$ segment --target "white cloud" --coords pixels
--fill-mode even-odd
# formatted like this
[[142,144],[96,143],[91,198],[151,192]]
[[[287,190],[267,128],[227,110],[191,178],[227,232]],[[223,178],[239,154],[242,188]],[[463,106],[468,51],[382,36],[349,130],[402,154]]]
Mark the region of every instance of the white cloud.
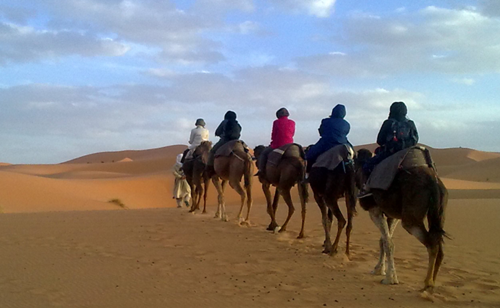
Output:
[[127,45],[109,38],[101,39],[90,35],[72,31],[42,31],[26,26],[17,26],[12,24],[0,23],[0,33],[2,33],[2,46],[0,46],[0,63],[36,61],[57,58],[61,56],[79,55],[84,57],[103,56],[120,56],[126,53],[130,49]]
[[427,7],[416,13],[406,13],[394,16],[381,17],[368,14],[356,14],[351,16],[344,26],[344,32],[337,43],[346,47],[342,54],[334,53],[317,55],[298,59],[298,63],[303,67],[326,73],[333,74],[355,76],[384,76],[391,74],[415,72],[456,74],[495,73],[500,72],[500,35],[500,19],[489,18],[472,9],[449,9],[434,7]]
[[269,2],[280,8],[290,11],[294,13],[304,13],[315,16],[321,18],[329,17],[334,11],[334,7],[337,0],[271,0]]
[[469,86],[474,85],[476,81],[474,79],[470,78],[455,78],[452,80],[454,83],[461,84]]

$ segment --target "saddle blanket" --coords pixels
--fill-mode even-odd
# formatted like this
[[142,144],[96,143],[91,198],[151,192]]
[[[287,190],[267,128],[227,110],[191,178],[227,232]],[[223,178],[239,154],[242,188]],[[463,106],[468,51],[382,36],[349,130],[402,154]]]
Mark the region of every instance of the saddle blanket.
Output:
[[350,145],[346,144],[342,144],[336,146],[321,154],[316,161],[312,166],[314,168],[318,167],[325,168],[331,171],[335,169],[340,163],[346,160],[352,159],[354,155],[354,151]]
[[235,150],[245,151],[246,145],[243,141],[239,140],[231,140],[221,146],[216,152],[214,156],[215,157],[225,157],[230,156],[233,152]]
[[423,147],[417,146],[397,152],[383,160],[374,168],[366,184],[371,189],[378,189],[387,190],[391,185],[397,173],[401,169],[409,169],[422,166],[426,166],[431,168],[435,168],[429,150]]
[[278,165],[283,157],[300,157],[304,158],[304,156],[303,151],[301,146],[295,143],[291,143],[282,146],[270,152],[267,159],[267,164],[270,164],[276,166]]

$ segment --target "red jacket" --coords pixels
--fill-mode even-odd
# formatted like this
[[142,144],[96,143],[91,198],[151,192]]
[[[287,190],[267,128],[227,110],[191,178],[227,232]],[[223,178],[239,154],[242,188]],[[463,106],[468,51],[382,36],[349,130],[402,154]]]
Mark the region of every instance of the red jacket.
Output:
[[271,138],[271,142],[270,147],[274,149],[278,148],[286,144],[293,143],[293,138],[295,131],[295,122],[287,117],[281,117],[273,122],[273,126]]

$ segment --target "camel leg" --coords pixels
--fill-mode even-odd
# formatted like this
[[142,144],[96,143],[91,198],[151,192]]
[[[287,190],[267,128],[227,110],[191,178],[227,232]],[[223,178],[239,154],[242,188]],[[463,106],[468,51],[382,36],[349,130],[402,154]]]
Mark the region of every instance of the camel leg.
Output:
[[207,176],[204,176],[204,186],[203,203],[203,209],[202,213],[207,213],[206,210],[207,197],[208,191],[210,180]]
[[279,189],[279,191],[286,203],[288,207],[288,214],[286,219],[284,223],[279,231],[280,232],[286,231],[286,229],[287,225],[291,218],[295,210],[293,204],[292,199],[290,193],[290,189]]
[[247,207],[247,212],[245,220],[246,223],[249,224],[249,217],[250,211],[252,207],[253,202],[252,195],[252,185],[250,184],[245,184],[246,195]]
[[[382,237],[381,237],[379,241],[379,260],[375,267],[371,272],[372,274],[377,275],[386,275],[386,268],[385,264],[386,260],[386,256],[384,248],[384,243]],[[392,239],[392,237],[394,232],[400,220],[391,218],[387,218],[387,222],[389,230],[389,234]]]
[[320,209],[322,216],[322,223],[324,230],[325,234],[324,247],[323,253],[325,253],[329,254],[331,251],[332,245],[330,237],[330,230],[332,219],[331,219],[329,214],[327,211],[327,207],[322,197],[317,195],[315,192],[314,196],[316,201]]
[[240,182],[239,178],[238,180],[230,180],[229,184],[240,196],[240,209],[237,217],[238,217],[239,224],[241,224],[246,220],[242,218],[242,213],[243,209],[246,199],[246,194],[242,187],[240,183]]
[[275,218],[275,212],[273,209],[274,203],[279,196],[279,192],[275,191],[274,199],[275,200],[271,201],[271,197],[270,186],[267,182],[266,184],[262,184],[263,190],[266,198],[267,206],[267,212],[269,215],[271,219],[271,221],[269,225],[266,230],[273,231],[278,225]]
[[382,247],[387,257],[388,265],[388,269],[386,273],[386,277],[382,281],[383,284],[398,284],[398,281],[395,268],[394,261],[394,246],[390,232],[389,228],[388,223],[383,214],[378,207],[374,207],[369,210],[370,217],[374,223],[379,229],[381,233]]
[[345,198],[346,205],[347,209],[347,216],[346,237],[346,248],[345,252],[348,257],[350,257],[350,238],[353,226],[353,217],[357,215],[355,208],[356,200],[354,196],[349,194],[350,193],[346,193]]
[[330,254],[334,254],[337,253],[338,245],[342,231],[346,224],[346,221],[339,208],[338,204],[337,199],[333,199],[332,202],[327,202],[328,207],[333,214],[336,218],[338,222],[338,225],[336,237],[331,250]]
[[276,217],[276,214],[279,201],[280,197],[280,195],[278,187],[276,187],[275,192],[275,193],[272,205],[272,210],[275,217]]
[[304,237],[305,222],[306,212],[306,197],[305,197],[307,193],[307,186],[303,185],[300,182],[298,185],[298,189],[301,205],[301,216],[302,220],[301,225],[301,229],[299,234],[297,238],[299,239]]
[[215,214],[214,218],[222,218],[221,206],[224,201],[222,185],[218,177],[216,176],[215,175],[212,179],[213,184],[217,191],[218,197],[218,201],[217,210]]
[[[403,226],[408,232],[414,236],[427,248],[429,261],[428,262],[428,269],[426,277],[424,283],[425,285],[424,290],[432,290],[434,286],[434,280],[441,263],[443,255],[442,248],[440,243],[432,243],[428,231],[427,231],[423,222],[415,223],[413,222],[409,223],[403,219]],[[440,258],[438,265],[438,254]]]
[[438,246],[438,250],[436,258],[435,266],[434,270],[433,277],[432,276],[434,283],[435,283],[437,275],[441,266],[442,262],[444,257],[443,244],[440,242]]

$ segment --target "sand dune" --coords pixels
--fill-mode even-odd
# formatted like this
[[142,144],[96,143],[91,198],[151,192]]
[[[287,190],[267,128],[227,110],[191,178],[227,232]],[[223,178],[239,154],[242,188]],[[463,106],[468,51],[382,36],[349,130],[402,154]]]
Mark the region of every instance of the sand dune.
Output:
[[[319,211],[311,196],[307,211],[306,238],[297,241],[300,219],[299,204],[286,233],[272,234],[264,230],[269,222],[260,185],[255,180],[253,190],[254,202],[250,227],[238,227],[235,217],[240,198],[228,187],[226,200],[231,221],[226,223],[213,219],[216,202],[214,187],[209,191],[208,214],[189,214],[186,209],[176,209],[171,196],[172,181],[171,168],[177,156],[186,146],[173,146],[150,150],[96,153],[55,165],[0,165],[0,183],[2,190],[0,201],[0,258],[4,265],[0,271],[0,307],[231,307],[238,306],[259,307],[271,305],[275,307],[428,307],[432,305],[440,307],[496,307],[500,305],[500,243],[498,218],[500,213],[500,154],[464,149],[430,149],[450,195],[445,230],[453,237],[445,244],[445,260],[434,295],[421,293],[428,256],[423,246],[400,227],[395,233],[396,261],[400,283],[396,286],[384,286],[379,283],[381,278],[369,274],[377,259],[379,233],[365,212],[360,209],[354,223],[350,261],[342,252],[333,257],[321,254],[323,235]],[[283,222],[287,209],[282,202],[278,210],[278,221]],[[340,249],[344,250],[343,236]]]

